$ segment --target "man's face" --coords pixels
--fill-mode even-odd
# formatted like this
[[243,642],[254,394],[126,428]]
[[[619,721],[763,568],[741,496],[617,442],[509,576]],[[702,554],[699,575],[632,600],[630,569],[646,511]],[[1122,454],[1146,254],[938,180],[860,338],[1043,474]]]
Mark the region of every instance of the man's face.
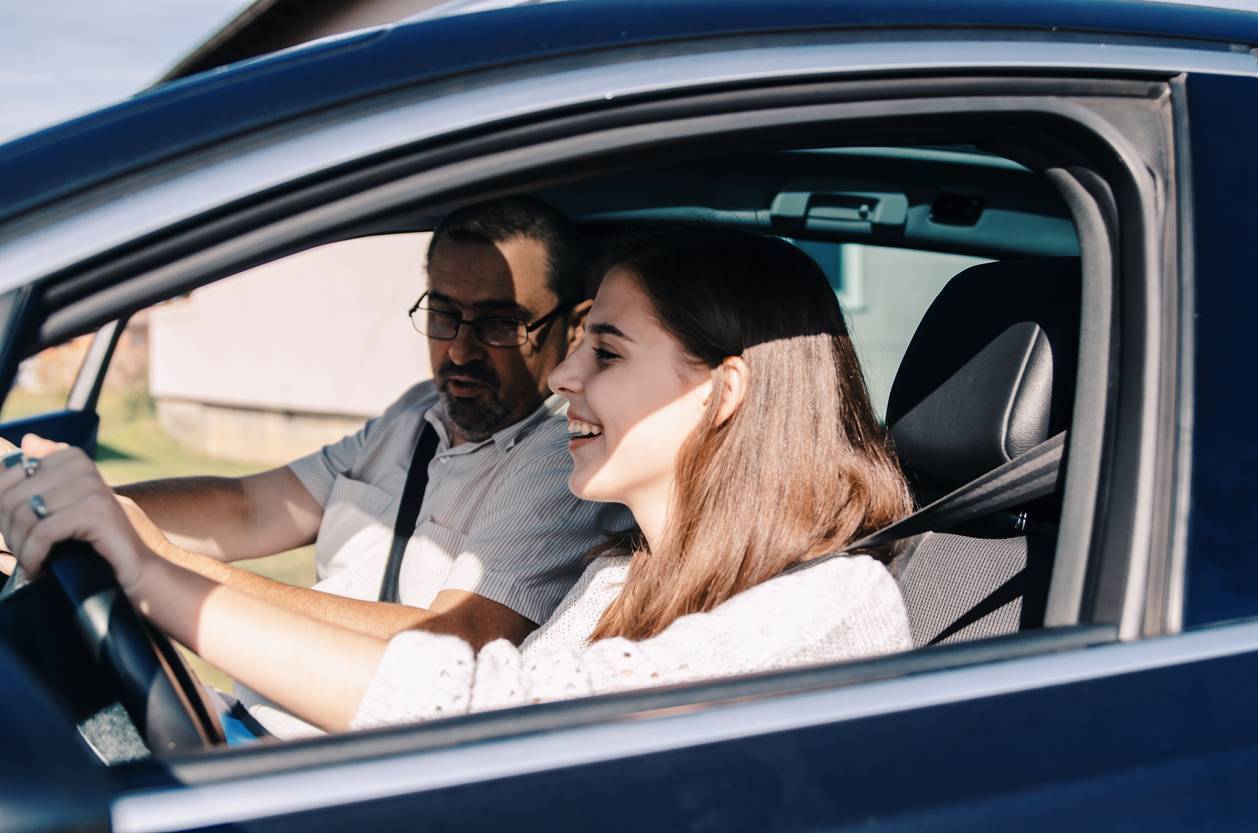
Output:
[[[514,348],[482,345],[469,325],[461,325],[454,341],[428,339],[435,382],[443,398],[456,442],[481,440],[532,412],[546,396],[548,374],[565,356],[569,334],[568,319],[561,314],[530,334],[525,344]],[[547,283],[547,253],[542,242],[520,236],[496,244],[443,239],[433,248],[428,265],[430,307],[452,311],[469,320],[481,317],[512,317],[529,323],[551,312],[560,302]]]

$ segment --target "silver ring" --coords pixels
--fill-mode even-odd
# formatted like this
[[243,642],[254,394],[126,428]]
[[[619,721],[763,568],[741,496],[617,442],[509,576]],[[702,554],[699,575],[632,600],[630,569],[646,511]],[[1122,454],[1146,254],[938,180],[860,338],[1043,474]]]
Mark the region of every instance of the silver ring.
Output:
[[23,466],[26,477],[31,477],[37,472],[40,466],[40,462],[39,458],[33,457],[26,457],[23,463]]
[[47,518],[51,513],[42,496],[35,494],[30,497],[28,503],[33,512],[39,520]]

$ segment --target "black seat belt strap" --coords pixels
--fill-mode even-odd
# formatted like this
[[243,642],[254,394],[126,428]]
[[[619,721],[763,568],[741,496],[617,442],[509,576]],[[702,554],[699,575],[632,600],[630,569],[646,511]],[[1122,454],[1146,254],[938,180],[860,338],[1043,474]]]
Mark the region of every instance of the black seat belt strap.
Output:
[[870,548],[931,531],[938,531],[1052,494],[1057,488],[1066,436],[1064,431],[962,486],[901,520],[850,545],[847,550]]
[[437,432],[431,423],[425,422],[425,427],[418,440],[408,471],[393,532],[392,543],[381,586],[379,600],[385,602],[399,602],[399,578],[403,557],[408,543],[414,532],[428,482],[428,467],[435,455],[438,444]]

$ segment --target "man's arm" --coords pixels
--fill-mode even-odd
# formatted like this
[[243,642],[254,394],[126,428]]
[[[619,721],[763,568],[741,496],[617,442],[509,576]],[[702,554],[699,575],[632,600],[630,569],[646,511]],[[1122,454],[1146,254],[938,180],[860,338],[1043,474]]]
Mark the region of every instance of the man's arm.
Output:
[[323,509],[292,471],[286,466],[241,478],[211,477],[170,478],[136,483],[116,488],[116,493],[135,502],[178,549],[224,561],[266,556],[313,543],[319,528]]

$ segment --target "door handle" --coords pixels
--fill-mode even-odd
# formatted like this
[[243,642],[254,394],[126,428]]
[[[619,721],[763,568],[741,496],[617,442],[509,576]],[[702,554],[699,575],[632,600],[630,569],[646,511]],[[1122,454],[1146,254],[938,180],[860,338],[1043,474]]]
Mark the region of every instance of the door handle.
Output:
[[889,228],[903,228],[907,220],[908,200],[903,193],[882,190],[793,188],[789,185],[775,196],[770,209],[770,220],[774,229],[788,234],[803,232],[871,235],[876,227]]

